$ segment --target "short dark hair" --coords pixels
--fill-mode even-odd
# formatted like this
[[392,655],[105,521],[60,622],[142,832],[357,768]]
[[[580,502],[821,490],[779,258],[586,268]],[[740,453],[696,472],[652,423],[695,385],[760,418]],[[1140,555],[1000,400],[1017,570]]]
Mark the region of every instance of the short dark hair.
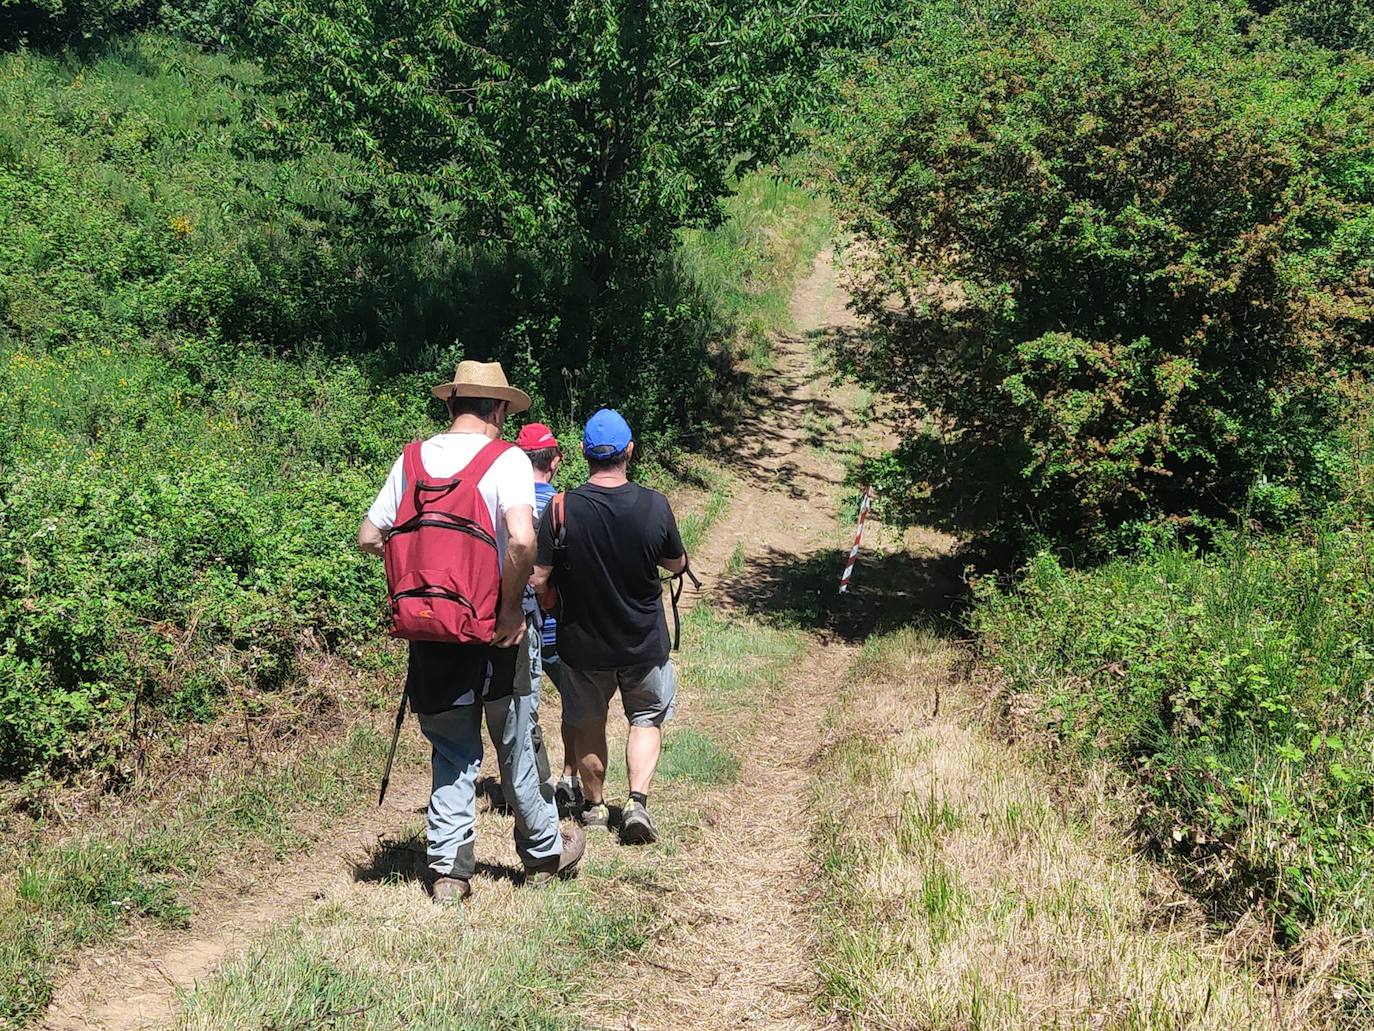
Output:
[[590,473],[613,471],[626,465],[628,461],[628,447],[613,455],[601,457],[587,455],[586,457]]
[[553,461],[561,452],[559,446],[555,445],[536,450],[528,451],[527,454],[534,468],[544,472],[550,471]]
[[450,417],[455,419],[461,415],[470,414],[485,419],[491,418],[500,404],[505,403],[502,399],[483,397],[460,396],[455,394],[451,396],[445,401]]

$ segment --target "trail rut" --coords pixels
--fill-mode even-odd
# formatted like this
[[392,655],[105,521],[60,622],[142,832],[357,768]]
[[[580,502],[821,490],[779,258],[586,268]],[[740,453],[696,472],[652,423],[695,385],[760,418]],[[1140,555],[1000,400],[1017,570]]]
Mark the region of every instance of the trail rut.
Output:
[[[664,1029],[801,1028],[818,1027],[812,919],[806,896],[813,872],[809,860],[808,785],[823,738],[822,719],[853,658],[853,645],[823,629],[808,632],[807,653],[787,678],[777,703],[761,712],[736,784],[707,798],[703,807],[704,838],[676,856],[678,884],[660,938],[594,991],[585,1018],[599,1028]],[[727,461],[737,476],[728,515],[716,526],[693,564],[712,573],[738,567],[707,590],[706,599],[726,611],[768,612],[778,602],[814,591],[836,592],[840,568],[826,565],[852,530],[837,519],[844,470],[831,445],[860,433],[812,358],[808,335],[848,330],[855,325],[835,278],[831,254],[823,253],[793,299],[795,332],[775,341],[775,371],[732,440]]]

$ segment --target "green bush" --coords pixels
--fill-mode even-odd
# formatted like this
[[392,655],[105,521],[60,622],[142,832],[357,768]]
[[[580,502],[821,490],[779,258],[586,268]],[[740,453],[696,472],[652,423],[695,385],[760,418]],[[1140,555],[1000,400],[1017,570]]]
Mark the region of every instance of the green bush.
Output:
[[1084,556],[1141,546],[1182,520],[1205,526],[1243,510],[1277,523],[1322,506],[1346,461],[1335,439],[1341,374],[1368,363],[1373,303],[1369,231],[1374,211],[1373,68],[1323,51],[1265,47],[1241,31],[1235,6],[1185,0],[1159,8],[1129,0],[1025,0],[1016,4],[930,5],[914,37],[890,44],[851,88],[831,141],[839,214],[863,241],[855,250],[858,305],[882,331],[847,348],[849,365],[893,397],[911,432],[898,457],[907,474],[907,507],[932,522],[1070,546]]
[[1291,32],[1333,49],[1359,49],[1374,55],[1374,3],[1369,0],[1291,0],[1280,5],[1278,13]]
[[1004,673],[1005,708],[1019,728],[1046,739],[1063,758],[1111,760],[1141,788],[1138,830],[1223,917],[1235,917],[1257,902],[1269,904],[1288,934],[1319,920],[1343,929],[1367,926],[1374,913],[1369,884],[1374,872],[1374,832],[1368,819],[1374,794],[1374,720],[1368,695],[1374,682],[1374,554],[1368,529],[1324,532],[1312,540],[1230,541],[1212,556],[1171,549],[1137,561],[1115,561],[1087,573],[1065,569],[1049,554],[1036,557],[1018,588],[1004,594],[985,584],[973,620],[986,655]]

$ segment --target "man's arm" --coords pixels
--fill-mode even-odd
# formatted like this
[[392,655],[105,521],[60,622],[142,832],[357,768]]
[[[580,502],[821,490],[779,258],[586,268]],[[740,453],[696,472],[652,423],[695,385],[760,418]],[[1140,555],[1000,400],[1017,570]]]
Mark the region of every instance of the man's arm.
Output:
[[531,588],[535,591],[536,594],[544,590],[548,583],[552,573],[552,566],[540,565],[534,565],[530,581]]
[[507,511],[504,516],[507,532],[507,543],[504,566],[502,571],[501,602],[493,644],[498,647],[513,647],[523,640],[526,629],[525,617],[522,605],[525,586],[529,582],[535,555],[535,538],[531,505],[520,505]]
[[383,556],[384,534],[372,521],[369,517],[364,517],[358,535],[358,547],[365,553],[379,557]]
[[671,574],[678,575],[688,568],[688,557],[684,548],[672,509],[666,498],[661,498],[662,544],[658,565]]

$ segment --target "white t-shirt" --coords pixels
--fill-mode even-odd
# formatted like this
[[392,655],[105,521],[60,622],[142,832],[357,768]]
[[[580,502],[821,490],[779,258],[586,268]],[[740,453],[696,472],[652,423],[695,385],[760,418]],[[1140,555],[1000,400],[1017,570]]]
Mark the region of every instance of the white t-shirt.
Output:
[[[523,506],[533,509],[535,499],[533,470],[528,455],[512,446],[500,456],[478,483],[478,487],[494,524],[500,562],[504,563],[507,539],[506,513]],[[439,433],[422,443],[421,458],[427,474],[433,477],[450,477],[465,468],[490,440],[484,433]],[[406,488],[403,455],[395,462],[385,483],[368,512],[368,518],[379,529],[385,532],[393,526]]]

